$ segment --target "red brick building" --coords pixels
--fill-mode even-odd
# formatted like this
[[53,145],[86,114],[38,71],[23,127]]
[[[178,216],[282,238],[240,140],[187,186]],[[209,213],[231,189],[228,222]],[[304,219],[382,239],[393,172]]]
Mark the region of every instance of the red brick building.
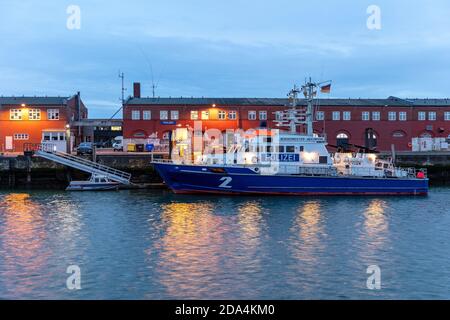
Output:
[[[411,150],[411,140],[415,137],[448,137],[450,133],[450,99],[416,99],[406,100],[394,97],[390,97],[386,99],[319,99],[316,113],[316,121],[313,126],[316,133],[325,133],[330,144],[350,143],[370,147],[375,147],[381,151],[391,150],[391,144],[395,145],[396,150]],[[123,130],[125,139],[143,139],[155,133],[160,138],[166,138],[168,132],[180,127],[194,126],[194,121],[202,120],[203,129],[216,128],[221,130],[241,128],[245,130],[265,126],[269,128],[276,128],[277,111],[284,110],[290,105],[288,99],[248,98],[140,98],[140,85],[135,85],[134,95],[125,102],[123,112]],[[305,101],[299,100],[299,105],[306,105]]]
[[69,97],[0,97],[0,152],[22,152],[25,143],[40,143],[43,141],[49,141],[64,150],[68,144],[68,138],[70,135],[70,143],[74,145],[78,144],[82,139],[82,134],[80,128],[71,126],[71,122],[87,118],[88,112],[79,94]]

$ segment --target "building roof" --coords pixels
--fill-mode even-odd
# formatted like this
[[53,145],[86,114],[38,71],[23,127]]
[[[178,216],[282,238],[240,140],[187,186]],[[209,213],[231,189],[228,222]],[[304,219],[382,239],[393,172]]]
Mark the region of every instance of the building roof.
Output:
[[70,97],[24,97],[26,96],[18,97],[5,97],[1,96],[0,99],[0,105],[19,105],[23,104],[32,105],[65,105]]
[[[187,106],[194,105],[210,105],[215,104],[219,106],[289,106],[289,101],[285,98],[187,98],[189,97],[171,98],[162,97],[155,98],[138,98],[130,97],[124,104],[137,106],[144,105],[183,105]],[[343,99],[335,99],[329,98],[319,99],[319,105],[326,106],[362,106],[366,107],[375,106],[404,106],[408,107],[421,106],[450,106],[450,99],[403,99],[391,96],[386,99],[357,99],[353,98]],[[297,105],[306,105],[306,99],[298,99]]]

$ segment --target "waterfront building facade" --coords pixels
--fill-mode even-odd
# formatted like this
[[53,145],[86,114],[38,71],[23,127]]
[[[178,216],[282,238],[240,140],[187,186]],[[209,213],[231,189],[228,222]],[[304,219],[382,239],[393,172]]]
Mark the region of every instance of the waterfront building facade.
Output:
[[[315,113],[314,132],[326,135],[329,144],[338,146],[348,143],[373,148],[379,151],[390,151],[393,145],[398,152],[412,150],[412,138],[447,138],[450,134],[450,99],[402,99],[394,97],[383,99],[319,99]],[[177,128],[193,127],[195,121],[202,120],[202,129],[215,128],[221,130],[241,128],[245,130],[259,127],[276,128],[276,122],[279,112],[289,107],[289,99],[264,98],[141,98],[140,93],[140,86],[135,86],[134,96],[125,101],[123,111],[123,133],[125,139],[143,139],[153,136],[164,140],[169,138],[169,132]],[[298,105],[306,105],[305,100],[299,100]]]
[[81,128],[71,125],[74,121],[86,119],[88,115],[88,110],[81,100],[79,92],[71,97],[0,97],[0,152],[23,152],[25,144],[38,144],[42,142],[52,143],[61,151],[67,151],[67,149],[77,145],[83,140]]

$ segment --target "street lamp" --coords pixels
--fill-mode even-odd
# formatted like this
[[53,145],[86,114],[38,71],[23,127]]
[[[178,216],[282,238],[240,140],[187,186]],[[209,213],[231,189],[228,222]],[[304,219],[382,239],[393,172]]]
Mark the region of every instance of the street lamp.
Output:
[[67,153],[71,153],[71,149],[70,136],[70,124],[66,124],[65,129],[66,127],[66,151]]

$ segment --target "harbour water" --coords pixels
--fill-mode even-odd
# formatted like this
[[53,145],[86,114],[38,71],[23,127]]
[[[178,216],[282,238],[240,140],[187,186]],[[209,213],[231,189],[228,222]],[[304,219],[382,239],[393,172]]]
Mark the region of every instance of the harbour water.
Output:
[[[174,195],[168,191],[152,191],[134,190],[114,192],[72,193],[61,191],[0,191],[0,299],[64,299],[351,299],[397,298],[402,299],[450,299],[450,188],[432,188],[428,197],[229,197]],[[381,269],[381,290],[367,289],[367,267],[375,264]],[[69,265],[78,265],[81,271],[81,290],[69,290],[66,285]]]

